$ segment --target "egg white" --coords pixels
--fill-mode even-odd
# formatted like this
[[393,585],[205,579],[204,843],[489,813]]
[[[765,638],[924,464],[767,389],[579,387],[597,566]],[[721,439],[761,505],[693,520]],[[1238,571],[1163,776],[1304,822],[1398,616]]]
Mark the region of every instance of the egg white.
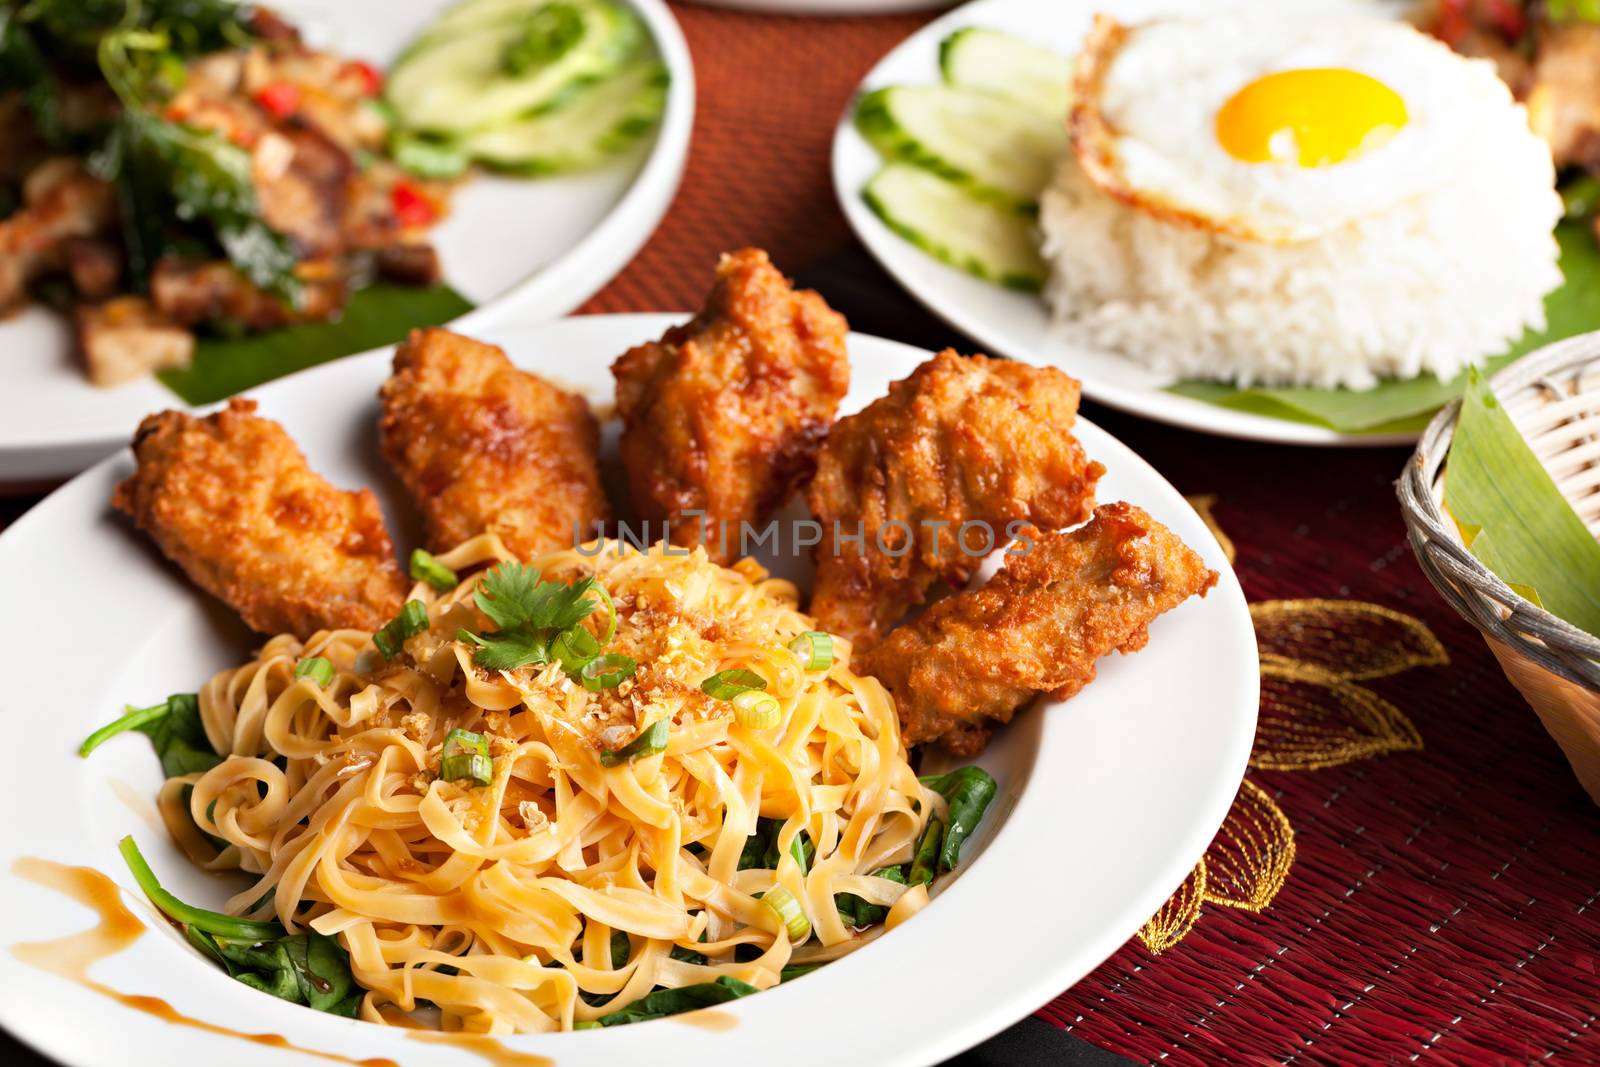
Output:
[[[1365,16],[1235,12],[1218,18],[1157,20],[1105,35],[1081,58],[1073,120],[1074,149],[1095,182],[1120,199],[1159,215],[1241,238],[1280,243],[1310,239],[1446,184],[1488,138],[1531,138],[1523,111],[1488,61],[1467,59],[1404,23]],[[1294,162],[1245,162],[1232,156],[1217,139],[1216,114],[1238,91],[1268,73],[1307,68],[1339,68],[1366,74],[1392,89],[1404,102],[1408,120],[1392,138],[1340,162],[1306,168]]]

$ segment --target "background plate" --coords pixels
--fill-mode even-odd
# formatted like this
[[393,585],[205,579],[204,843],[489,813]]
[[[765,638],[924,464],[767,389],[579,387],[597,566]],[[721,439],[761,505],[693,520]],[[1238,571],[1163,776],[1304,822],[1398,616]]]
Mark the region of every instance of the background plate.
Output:
[[[1164,391],[1167,379],[1120,355],[1070,344],[1051,331],[1045,304],[1038,295],[1009,291],[942,264],[890,230],[863,202],[861,190],[883,161],[853,127],[854,101],[836,128],[832,162],[836,193],[852,229],[887,271],[924,305],[997,355],[1061,367],[1082,381],[1084,394],[1101,403],[1151,419],[1218,435],[1305,445],[1364,447],[1413,443],[1418,434],[1344,434],[1325,427],[1237,411]],[[924,27],[887,55],[863,80],[862,92],[892,84],[930,84],[939,79],[938,45],[950,32],[968,25],[1003,29],[1066,54],[1075,52],[1095,13],[1108,13],[1126,21],[1250,6],[1264,0],[975,0]],[[1359,0],[1302,0],[1307,6],[1348,7]],[[1383,0],[1363,5],[1381,11],[1394,7]]]
[[[493,322],[509,311],[525,321],[558,317],[574,309],[611,279],[631,259],[657,225],[674,196],[686,157],[695,100],[693,67],[679,28],[662,0],[627,0],[646,20],[673,78],[662,123],[654,138],[604,168],[569,175],[525,180],[479,175],[459,189],[449,218],[431,233],[443,259],[445,281],[479,307],[458,322],[470,329]],[[154,378],[111,389],[95,388],[85,378],[64,318],[39,306],[0,323],[0,352],[5,356],[5,388],[0,393],[0,483],[65,477],[123,446],[140,415],[182,403]],[[385,64],[449,2],[434,0],[397,4],[384,0],[287,0],[273,5],[300,24],[313,44]]]
[[[670,1019],[594,1032],[508,1038],[507,1045],[563,1063],[760,1064],[764,1067],[815,1067],[819,1057],[882,1065],[927,1065],[967,1048],[1033,1010],[1095,967],[1148,919],[1201,857],[1237,792],[1253,737],[1259,693],[1255,634],[1237,580],[1201,519],[1160,475],[1101,429],[1081,421],[1076,432],[1089,453],[1108,467],[1100,498],[1132,500],[1166,523],[1222,573],[1218,588],[1155,622],[1147,650],[1102,661],[1099,679],[1067,705],[1029,708],[998,734],[980,761],[1000,780],[998,799],[957,874],[914,921],[820,972],[727,1006],[738,1025],[713,1031]],[[130,702],[193,689],[214,671],[240,662],[253,642],[227,610],[199,593],[106,503],[133,463],[124,451],[66,485],[0,536],[0,569],[10,576],[9,611],[0,617],[0,718],[21,757],[0,780],[0,809],[17,813],[0,828],[0,1010],[3,1026],[71,1067],[170,1067],[173,1063],[283,1064],[318,1061],[235,1039],[171,1026],[62,979],[28,968],[9,951],[13,944],[66,935],[94,922],[87,910],[16,875],[13,864],[25,855],[90,866],[131,887],[114,842],[132,832],[166,885],[182,898],[216,908],[228,895],[223,883],[191,868],[152,821],[160,771],[144,738],[115,739],[84,761],[73,754],[84,736]],[[92,973],[116,990],[164,998],[185,1014],[251,1033],[280,1033],[299,1046],[350,1056],[452,1067],[483,1066],[474,1053],[410,1040],[403,1031],[323,1015],[259,994],[217,972],[131,890],[124,899],[155,928]],[[283,422],[317,469],[338,485],[375,487],[403,550],[415,542],[410,514],[376,451],[376,390],[389,371],[386,352],[329,363],[258,390],[263,414]],[[583,391],[603,412],[611,406],[610,360],[682,316],[586,316],[542,326],[487,329],[519,363]],[[853,382],[843,410],[858,410],[928,355],[906,345],[852,335]],[[789,558],[767,561],[793,577],[806,568]],[[826,1039],[795,1040],[825,1019]]]

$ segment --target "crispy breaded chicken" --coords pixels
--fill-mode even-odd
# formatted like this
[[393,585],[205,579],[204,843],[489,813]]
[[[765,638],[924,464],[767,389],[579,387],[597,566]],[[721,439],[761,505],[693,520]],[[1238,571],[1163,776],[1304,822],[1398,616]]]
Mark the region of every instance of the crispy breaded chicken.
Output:
[[827,630],[850,637],[860,649],[874,642],[940,580],[956,586],[964,585],[988,551],[1010,539],[1008,528],[1028,522],[1050,530],[1075,524],[1088,517],[1102,466],[1089,460],[1071,432],[1079,401],[1079,383],[1060,371],[978,356],[964,359],[948,348],[923,364],[861,412],[838,421],[819,453],[817,473],[806,494],[810,509],[825,531],[817,552],[817,570],[811,612]]
[[511,552],[523,559],[589,539],[609,513],[598,470],[599,429],[586,401],[514,366],[501,349],[438,328],[413,331],[395,353],[393,374],[380,389],[383,411],[379,425],[383,452],[423,513],[430,550],[445,551],[482,532],[496,533]]
[[113,499],[196,584],[233,606],[252,629],[265,634],[288,632],[305,639],[318,630],[335,628],[378,629],[399,611],[408,588],[372,491],[339,491],[314,472],[280,424],[256,415],[254,401],[233,399],[227,408],[202,419],[172,410],[146,417],[132,440],[138,470],[116,488]]
[[618,410],[624,425],[620,446],[635,508],[647,522],[669,521],[674,544],[692,545],[704,540],[712,558],[725,564],[740,555],[741,523],[758,523],[784,502],[813,469],[816,449],[848,387],[847,322],[813,291],[795,291],[761,250],[747,249],[723,256],[703,310],[690,323],[668,330],[661,340],[632,348],[613,364]]
[[957,755],[972,756],[986,744],[994,721],[1008,722],[1015,710],[1043,691],[1066,700],[1094,679],[1097,660],[1115,650],[1132,653],[1147,644],[1149,623],[1197,593],[1205,595],[1219,576],[1170,531],[1133,504],[1114,503],[1100,506],[1089,523],[1071,532],[1026,533],[1032,548],[1019,539],[1004,567],[982,587],[938,601],[914,622],[898,628],[854,665],[858,671],[876,676],[894,694],[907,745],[935,741]]

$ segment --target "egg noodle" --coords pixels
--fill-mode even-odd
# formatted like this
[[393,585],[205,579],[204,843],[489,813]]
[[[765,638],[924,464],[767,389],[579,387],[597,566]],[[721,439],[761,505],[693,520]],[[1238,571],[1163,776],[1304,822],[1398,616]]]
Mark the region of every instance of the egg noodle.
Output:
[[[921,908],[928,895],[871,872],[910,860],[924,825],[946,807],[909,766],[892,700],[878,682],[850,671],[848,643],[839,638],[829,667],[812,671],[788,643],[814,625],[798,608],[798,591],[746,559],[729,569],[710,564],[702,550],[639,549],[608,542],[526,561],[548,578],[569,581],[593,574],[615,602],[618,627],[610,648],[635,658],[638,671],[616,688],[590,692],[553,663],[498,672],[477,667],[459,629],[482,630],[486,618],[473,599],[482,569],[443,594],[421,583],[411,595],[426,604],[430,624],[388,662],[377,655],[366,631],[323,631],[303,644],[287,634],[271,638],[254,661],[211,678],[198,697],[206,735],[224,760],[209,771],[168,779],[159,800],[169,830],[192,859],[211,870],[240,869],[258,877],[227,909],[340,938],[364,995],[360,1017],[388,1023],[430,1001],[444,1029],[502,1033],[568,1029],[624,1007],[655,991],[732,977],[762,990],[778,983],[785,966],[826,962],[861,946]],[[702,692],[703,679],[734,667],[756,672],[783,709],[779,725],[764,731],[739,724],[732,703]],[[482,733],[494,762],[489,786],[440,777],[442,745],[452,727]],[[486,534],[438,558],[459,573],[511,558],[496,538]],[[761,895],[781,884],[801,904],[812,931],[798,946]],[[664,752],[606,766],[601,759],[664,719],[671,724]],[[841,892],[890,909],[886,923],[860,930],[845,924],[834,903]],[[746,851],[760,817],[779,821],[775,866],[750,865]],[[294,670],[304,657],[325,657],[336,671],[326,687]],[[796,840],[803,831],[816,852],[803,871]]]

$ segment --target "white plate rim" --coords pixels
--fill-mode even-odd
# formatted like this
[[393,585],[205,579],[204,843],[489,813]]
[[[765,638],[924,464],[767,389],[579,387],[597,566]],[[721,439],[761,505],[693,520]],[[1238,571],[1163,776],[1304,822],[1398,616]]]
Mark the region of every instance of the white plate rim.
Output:
[[[918,29],[887,54],[863,78],[835,128],[830,167],[837,200],[854,234],[895,281],[923,306],[994,353],[1031,362],[1060,363],[1009,341],[1004,327],[966,309],[939,289],[938,283],[923,284],[918,273],[937,275],[948,269],[889,229],[865,204],[860,191],[871,172],[861,173],[848,165],[864,143],[852,124],[856,100],[866,90],[901,81],[889,72],[907,63],[907,56],[936,51],[937,42],[952,31],[969,26],[990,24],[994,9],[1027,10],[1034,0],[971,0]],[[1327,427],[1235,410],[1156,389],[1125,386],[1082,376],[1083,395],[1117,410],[1207,434],[1272,443],[1345,448],[1412,446],[1420,437],[1420,431],[1361,434],[1341,432]],[[1118,0],[1062,0],[1093,12],[1114,9]],[[928,62],[923,81],[937,81],[937,65]],[[924,260],[941,270],[920,272],[909,264]]]
[[[1104,431],[1083,420],[1078,433],[1093,456],[1109,462],[1108,483],[1129,483],[1134,500],[1171,526],[1222,574],[1217,589],[1154,624],[1151,647],[1178,654],[1177,630],[1215,644],[1195,654],[1197,669],[1216,672],[1215,730],[1171,739],[1183,752],[1173,763],[1148,766],[1150,789],[1196,774],[1193,794],[1177,798],[1172,837],[1160,855],[1130,854],[1127,863],[1150,861],[1157,873],[1135,886],[1119,888],[1075,869],[1052,834],[1080,822],[1079,836],[1105,812],[1056,810],[1062,784],[1041,771],[1058,770],[1097,739],[1115,741],[1134,710],[1089,714],[1091,695],[1128,682],[1139,657],[1102,661],[1101,681],[1078,698],[1079,715],[1035,708],[1000,733],[991,751],[1017,745],[1036,753],[999,826],[987,828],[959,874],[905,930],[809,978],[727,1006],[741,1025],[720,1033],[664,1022],[590,1033],[507,1039],[516,1050],[618,1063],[646,1055],[662,1064],[745,1062],[757,1054],[771,1067],[811,1064],[815,1053],[808,1043],[770,1041],[796,1020],[830,1013],[852,1055],[892,1065],[930,1064],[969,1047],[1032,1011],[1091,971],[1139,928],[1197,863],[1234,800],[1253,739],[1260,685],[1254,631],[1239,583],[1201,518],[1156,471]],[[30,640],[60,602],[53,568],[27,567],[31,550],[67,551],[82,569],[126,568],[117,601],[140,606],[174,596],[197,599],[168,568],[149,566],[149,550],[107,512],[108,489],[132,464],[124,451],[78,476],[0,535],[0,565],[20,575],[15,602],[42,604],[40,612],[0,616],[0,644],[12,684],[0,697],[0,716],[37,715],[43,695],[59,710],[102,698],[110,678],[58,675],[69,654]],[[208,1055],[243,1065],[291,1063],[284,1052],[169,1027],[28,968],[0,950],[0,1021],[21,1039],[75,1067],[101,1062],[82,1053],[96,1042],[115,1041],[129,1067]],[[271,1030],[311,1047],[345,1055],[419,1058],[404,1036],[271,1000],[216,975],[175,936],[148,936],[96,972],[117,971],[121,960],[154,967],[161,984],[144,981],[131,991],[164,996],[183,1010],[253,1032]],[[108,843],[64,842],[52,820],[0,822],[0,882],[12,907],[0,910],[0,947],[82,929],[84,911],[15,878],[11,864],[23,854],[92,865],[129,885]],[[602,335],[607,353],[659,332],[685,315],[582,316],[527,328],[505,325],[491,335],[517,353],[543,349],[550,355],[520,362],[559,377],[587,336]],[[106,714],[97,708],[61,711],[29,732],[31,758],[0,782],[0,795],[29,787],[29,775],[50,772],[66,777],[64,812],[113,771],[67,753]],[[344,396],[360,382],[367,412],[387,355],[377,351],[308,370],[253,392],[268,416],[314,420],[319,397]],[[967,958],[944,964],[943,975],[956,981],[978,965],[985,980],[958,1012],[944,1013],[927,1029],[876,1026],[870,1012],[839,1022],[836,1005],[876,998],[892,1018],[928,1023],[915,1009],[935,1002],[929,962],[951,946],[966,946]],[[1074,883],[1080,893],[1115,893],[1116,915],[1083,918],[1093,933],[1058,951],[1049,936],[1073,919],[1055,894]],[[928,354],[901,343],[852,334],[857,374],[870,363],[896,378]],[[1029,916],[1025,950],[1009,955],[984,946],[997,939],[974,935],[972,921],[1014,910]],[[108,619],[103,639],[129,642],[129,658],[151,635],[137,607]],[[1185,708],[1152,724],[1181,732],[1192,727],[1193,679],[1168,686]],[[177,859],[136,830],[158,870],[170,877]],[[481,1063],[469,1054],[429,1045],[429,1062]],[[1149,754],[1099,748],[1139,767]],[[1106,781],[1102,797],[1110,804],[1128,781]],[[96,1020],[93,1027],[58,1025],[63,1017]],[[1094,760],[1086,774],[1111,773]],[[1039,830],[1030,847],[1017,835]],[[130,906],[148,915],[135,893]]]
[[[447,325],[470,332],[513,317],[523,320],[558,318],[574,310],[619,274],[634,258],[659,225],[675,199],[686,166],[696,106],[695,68],[682,30],[664,0],[622,0],[636,10],[646,23],[671,75],[663,115],[647,157],[630,184],[594,227],[555,259]],[[31,483],[67,477],[109,454],[125,442],[126,434],[88,431],[55,431],[45,427],[29,439],[0,443],[0,483]],[[176,394],[165,394],[169,405],[184,406]]]

